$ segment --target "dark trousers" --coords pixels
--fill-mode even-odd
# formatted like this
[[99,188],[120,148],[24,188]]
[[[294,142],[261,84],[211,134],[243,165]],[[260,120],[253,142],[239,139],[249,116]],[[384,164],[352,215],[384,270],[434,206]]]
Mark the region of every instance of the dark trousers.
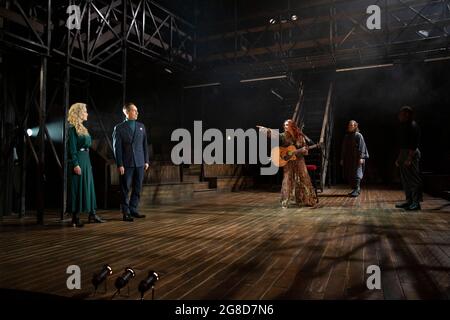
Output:
[[365,165],[363,164],[359,164],[356,168],[354,178],[351,182],[351,186],[353,190],[359,190],[360,188],[360,183],[363,177],[364,173],[364,169]]
[[[122,175],[120,180],[122,197],[121,202],[121,207],[122,213],[127,214],[131,213],[132,214],[137,212],[137,208],[139,204],[140,196],[141,191],[143,182],[144,174],[144,167],[126,167],[124,175]],[[129,198],[130,188],[131,190],[131,195]]]
[[420,155],[420,151],[417,149],[409,166],[404,165],[404,161],[407,156],[407,150],[402,150],[399,163],[399,168],[401,181],[404,192],[405,192],[406,200],[409,203],[419,203],[422,199],[422,180],[419,167]]
[[344,162],[343,169],[344,170],[343,175],[344,178],[353,190],[359,190],[360,188],[360,183],[363,178],[364,174],[365,164],[360,164],[359,159],[357,164],[354,163],[348,164]]

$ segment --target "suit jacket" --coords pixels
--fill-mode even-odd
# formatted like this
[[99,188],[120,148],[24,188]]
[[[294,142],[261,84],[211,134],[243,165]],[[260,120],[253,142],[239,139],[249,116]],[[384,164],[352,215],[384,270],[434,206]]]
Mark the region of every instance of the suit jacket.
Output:
[[122,166],[127,167],[142,167],[145,163],[149,163],[149,149],[148,147],[146,130],[144,124],[136,121],[136,127],[133,135],[133,132],[126,120],[115,126],[113,133],[113,145],[115,160],[118,167]]

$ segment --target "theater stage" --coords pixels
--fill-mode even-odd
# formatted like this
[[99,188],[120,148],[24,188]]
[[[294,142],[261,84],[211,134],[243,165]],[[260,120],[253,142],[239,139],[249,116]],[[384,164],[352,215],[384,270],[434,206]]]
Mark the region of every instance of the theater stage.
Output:
[[[122,222],[120,212],[100,211],[101,216],[109,220],[103,224],[88,224],[81,229],[61,225],[54,216],[46,215],[46,226],[35,226],[35,217],[20,219],[8,217],[2,221],[0,237],[0,288],[13,289],[88,299],[111,299],[114,293],[114,281],[128,265],[136,271],[136,276],[130,283],[130,297],[125,289],[113,299],[139,299],[137,286],[151,269],[161,274],[155,293],[155,299],[414,299],[449,299],[450,245],[450,202],[426,195],[422,212],[406,212],[392,207],[403,198],[400,191],[372,187],[356,199],[346,197],[347,189],[337,188],[331,189],[322,194],[317,208],[298,208],[280,209],[278,192],[251,191],[203,195],[185,203],[141,208],[148,217],[131,223]],[[100,289],[96,296],[92,296],[91,274],[100,270],[105,262],[111,265],[113,273],[108,279],[108,290],[106,294]],[[81,289],[69,291],[66,287],[66,267],[77,264],[81,269]],[[381,290],[369,290],[366,285],[368,265],[378,265],[381,269]],[[152,298],[149,291],[144,298]]]

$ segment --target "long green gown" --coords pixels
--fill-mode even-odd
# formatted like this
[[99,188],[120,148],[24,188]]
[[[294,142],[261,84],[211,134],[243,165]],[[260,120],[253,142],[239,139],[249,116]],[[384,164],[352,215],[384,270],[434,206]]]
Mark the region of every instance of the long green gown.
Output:
[[[70,197],[68,204],[68,211],[72,213],[95,213],[97,207],[92,168],[88,151],[80,151],[83,149],[88,150],[92,143],[91,135],[78,135],[74,127],[70,125],[68,132],[68,154],[69,158],[68,171],[68,185],[70,192],[67,193]],[[81,175],[75,174],[73,170],[76,166],[80,166],[81,170]]]

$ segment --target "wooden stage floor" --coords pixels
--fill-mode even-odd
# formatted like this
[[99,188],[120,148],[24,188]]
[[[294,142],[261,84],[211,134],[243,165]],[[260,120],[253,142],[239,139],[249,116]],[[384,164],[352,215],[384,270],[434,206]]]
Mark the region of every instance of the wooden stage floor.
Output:
[[[111,299],[114,292],[114,281],[128,265],[135,269],[136,277],[130,282],[130,297],[125,289],[112,299],[139,299],[137,286],[151,269],[161,274],[156,287],[155,299],[448,299],[450,295],[449,283],[450,263],[450,202],[426,196],[421,212],[408,213],[392,207],[404,197],[400,191],[372,187],[356,199],[346,197],[347,189],[335,188],[328,190],[320,196],[320,204],[315,208],[279,208],[279,193],[251,191],[205,195],[186,203],[141,208],[148,217],[131,223],[122,222],[120,212],[100,211],[100,215],[108,219],[106,224],[87,224],[83,229],[76,229],[48,217],[46,226],[33,226],[34,218],[4,218],[0,228],[0,288],[21,290],[87,299]],[[91,276],[106,263],[111,265],[113,273],[108,280],[108,292],[92,296]],[[81,290],[66,289],[66,267],[76,264],[81,268]],[[378,265],[381,269],[381,290],[369,290],[366,285],[368,265]],[[152,298],[149,292],[145,299]]]

